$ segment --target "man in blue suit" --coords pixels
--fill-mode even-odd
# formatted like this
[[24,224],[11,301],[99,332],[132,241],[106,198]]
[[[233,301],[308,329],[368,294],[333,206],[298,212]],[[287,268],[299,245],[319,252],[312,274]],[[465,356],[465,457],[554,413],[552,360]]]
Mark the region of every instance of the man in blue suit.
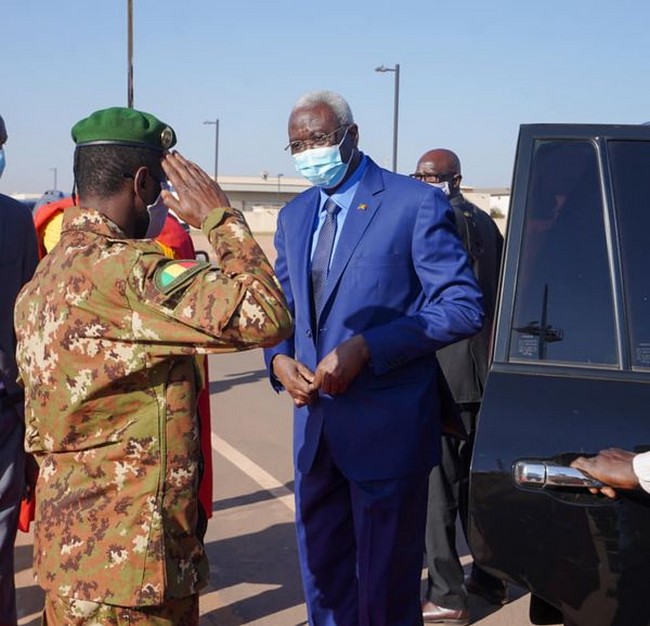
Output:
[[264,353],[275,389],[285,389],[294,399],[294,448],[296,516],[300,564],[311,626],[412,626],[421,624],[420,583],[426,514],[428,474],[440,456],[440,427],[435,350],[479,331],[482,321],[481,295],[454,225],[454,215],[442,191],[380,168],[358,149],[359,131],[346,100],[331,92],[312,92],[299,99],[289,116],[289,146],[298,171],[315,184],[281,210],[275,240],[277,252],[276,271],[295,316],[294,336]]

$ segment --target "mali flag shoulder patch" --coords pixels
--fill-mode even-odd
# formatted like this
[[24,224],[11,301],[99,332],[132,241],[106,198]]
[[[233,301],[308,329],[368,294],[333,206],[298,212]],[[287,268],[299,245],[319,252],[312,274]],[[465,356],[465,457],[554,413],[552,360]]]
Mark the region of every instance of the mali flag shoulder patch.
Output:
[[158,290],[165,294],[169,293],[192,278],[199,272],[210,265],[209,263],[192,260],[176,260],[165,263],[157,268],[154,275],[154,281]]

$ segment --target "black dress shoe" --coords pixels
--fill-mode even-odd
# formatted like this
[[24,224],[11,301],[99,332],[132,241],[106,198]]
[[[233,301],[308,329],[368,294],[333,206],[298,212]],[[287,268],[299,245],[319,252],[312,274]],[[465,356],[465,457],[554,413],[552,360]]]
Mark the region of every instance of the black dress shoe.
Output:
[[431,601],[425,600],[422,604],[422,612],[424,623],[440,623],[455,624],[459,626],[467,626],[470,622],[469,610],[465,609],[457,609],[459,610],[445,608],[437,605]]
[[470,575],[465,578],[465,585],[466,589],[469,594],[476,595],[482,598],[489,603],[495,605],[500,606],[505,605],[508,601],[507,585],[498,578],[494,578],[494,583],[488,586]]

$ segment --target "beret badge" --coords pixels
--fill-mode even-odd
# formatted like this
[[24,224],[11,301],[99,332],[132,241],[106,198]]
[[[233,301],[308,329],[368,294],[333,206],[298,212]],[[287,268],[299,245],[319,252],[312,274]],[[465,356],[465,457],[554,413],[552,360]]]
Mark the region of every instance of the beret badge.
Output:
[[171,127],[165,127],[161,133],[160,139],[161,145],[163,149],[168,149],[172,145],[174,136]]

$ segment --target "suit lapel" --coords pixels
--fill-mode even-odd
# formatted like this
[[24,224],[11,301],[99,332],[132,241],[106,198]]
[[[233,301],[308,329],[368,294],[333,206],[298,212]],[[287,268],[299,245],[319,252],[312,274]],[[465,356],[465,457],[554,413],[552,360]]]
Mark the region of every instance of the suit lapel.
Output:
[[335,250],[326,284],[323,300],[323,309],[324,309],[351,258],[353,253],[379,207],[383,190],[383,182],[379,168],[369,159],[368,168],[360,183],[343,225],[340,237]]

